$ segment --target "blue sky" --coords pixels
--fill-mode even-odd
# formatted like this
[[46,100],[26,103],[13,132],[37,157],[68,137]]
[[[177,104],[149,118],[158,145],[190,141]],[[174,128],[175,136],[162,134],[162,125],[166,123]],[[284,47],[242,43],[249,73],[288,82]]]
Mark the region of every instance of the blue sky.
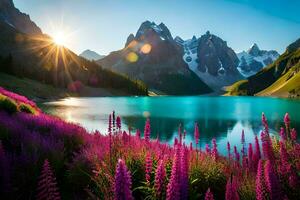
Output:
[[286,46],[300,37],[300,17],[299,13],[300,1],[296,0],[14,0],[16,7],[22,11],[29,14],[33,20],[42,28],[43,32],[47,33],[51,35],[61,29],[65,29],[72,33],[69,37],[67,46],[77,53],[81,53],[83,50],[88,49],[94,50],[101,54],[107,54],[112,51],[120,49],[124,46],[127,36],[131,33],[135,34],[142,21],[149,20],[157,23],[164,22],[170,30],[174,37],[178,35],[184,39],[191,38],[194,34],[198,37],[205,33],[207,30],[227,41],[228,45],[238,52],[247,49],[255,42],[263,49],[274,49],[282,53]]

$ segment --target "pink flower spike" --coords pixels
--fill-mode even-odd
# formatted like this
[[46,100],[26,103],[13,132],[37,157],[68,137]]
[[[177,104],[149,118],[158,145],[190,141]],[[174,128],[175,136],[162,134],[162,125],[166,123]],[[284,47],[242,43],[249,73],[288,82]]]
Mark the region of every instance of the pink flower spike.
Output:
[[205,200],[214,200],[214,198],[213,194],[210,190],[210,189],[209,187],[205,195]]

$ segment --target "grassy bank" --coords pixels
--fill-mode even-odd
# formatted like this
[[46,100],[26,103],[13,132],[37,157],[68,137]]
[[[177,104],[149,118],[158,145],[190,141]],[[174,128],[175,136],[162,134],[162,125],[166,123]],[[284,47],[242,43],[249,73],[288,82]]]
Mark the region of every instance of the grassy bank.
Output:
[[5,88],[9,90],[25,96],[36,101],[47,101],[66,97],[91,96],[100,96],[98,97],[107,96],[129,96],[130,94],[120,90],[115,89],[99,88],[95,88],[84,86],[83,87],[80,92],[74,93],[76,92],[71,92],[66,89],[60,88],[56,88],[50,85],[44,84],[37,81],[26,78],[20,78],[3,73],[0,73],[0,86]]

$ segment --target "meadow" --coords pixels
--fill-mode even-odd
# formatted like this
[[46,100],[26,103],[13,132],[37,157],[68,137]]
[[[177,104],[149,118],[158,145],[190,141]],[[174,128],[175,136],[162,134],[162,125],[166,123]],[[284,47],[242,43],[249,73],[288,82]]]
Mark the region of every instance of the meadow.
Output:
[[0,189],[1,199],[114,199],[118,200],[141,199],[203,199],[207,200],[218,199],[234,200],[241,199],[274,200],[299,199],[300,193],[299,189],[300,163],[300,145],[297,140],[297,131],[293,129],[289,115],[282,116],[285,126],[280,129],[277,137],[270,137],[267,117],[262,113],[262,132],[257,134],[253,143],[245,143],[245,132],[239,135],[242,147],[241,152],[228,141],[227,148],[228,156],[223,156],[219,152],[215,138],[201,150],[198,145],[202,135],[199,130],[200,124],[195,123],[194,134],[194,141],[195,145],[186,143],[185,138],[186,132],[179,126],[178,135],[172,145],[161,142],[151,136],[151,119],[146,120],[144,130],[133,132],[121,128],[121,117],[112,112],[108,120],[108,131],[102,134],[98,131],[90,132],[76,124],[66,122],[59,118],[45,114],[36,104],[25,97],[0,88]]

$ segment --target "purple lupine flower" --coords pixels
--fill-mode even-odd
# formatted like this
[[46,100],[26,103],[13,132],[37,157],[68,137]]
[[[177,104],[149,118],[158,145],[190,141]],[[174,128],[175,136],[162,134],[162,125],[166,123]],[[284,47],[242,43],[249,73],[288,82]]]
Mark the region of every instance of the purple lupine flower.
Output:
[[151,128],[150,123],[150,121],[149,117],[146,121],[144,131],[144,137],[146,142],[149,142],[150,140]]
[[150,181],[152,169],[152,161],[151,154],[149,153],[147,153],[145,163],[146,161],[145,166],[146,181],[149,186],[150,182]]
[[165,182],[166,174],[165,167],[163,161],[164,160],[160,160],[160,161],[156,170],[155,177],[154,185],[156,197],[159,199],[161,199],[162,198],[162,194],[164,190],[165,186]]
[[190,151],[194,150],[193,149],[193,145],[191,141],[190,143]]
[[115,179],[114,190],[115,200],[133,200],[133,198],[131,188],[131,177],[130,173],[127,168],[124,161],[121,159],[119,159],[116,169]]
[[231,157],[231,151],[230,153],[231,149],[230,144],[228,140],[227,144],[228,158],[230,161]]
[[188,186],[189,182],[188,175],[188,166],[187,151],[186,147],[183,146],[181,149],[181,153],[180,174],[180,199],[182,200],[186,200],[188,197]]
[[248,150],[248,165],[250,170],[253,170],[254,169],[253,164],[253,159],[252,161],[253,157],[253,150],[252,143],[249,143]]
[[291,138],[295,143],[297,140],[297,133],[295,129],[293,128],[291,131]]
[[182,142],[182,135],[181,128],[181,124],[179,124],[178,131],[179,143],[181,146]]
[[289,186],[294,189],[299,188],[298,185],[299,187],[299,183],[298,176],[295,169],[291,167],[290,170],[288,179],[289,183]]
[[194,129],[194,137],[196,145],[196,149],[197,147],[197,146],[199,143],[199,139],[200,135],[199,131],[198,124],[199,123],[195,122]]
[[289,157],[289,156],[285,147],[285,142],[284,144],[281,140],[280,143],[280,163],[278,169],[279,167],[279,170],[280,174],[284,175],[288,174],[289,170],[290,172],[290,167],[291,167],[288,161]]
[[213,194],[210,190],[210,189],[209,187],[205,195],[205,200],[214,200],[214,198]]
[[141,137],[141,133],[139,129],[137,129],[136,132],[136,137],[139,138]]
[[256,171],[258,163],[258,162],[261,158],[260,146],[259,143],[258,138],[259,137],[255,136],[255,151],[253,155],[253,158],[252,158],[254,170]]
[[271,139],[268,133],[266,132],[262,132],[261,134],[261,138],[262,144],[263,154],[266,159],[270,160],[270,161],[273,165],[275,161],[275,157],[274,153]]
[[257,173],[256,178],[256,200],[267,200],[268,198],[268,191],[265,180],[264,173],[264,169],[262,160],[260,159],[258,163]]
[[280,187],[280,183],[278,179],[272,166],[272,165],[268,159],[265,164],[264,172],[265,178],[266,183],[267,187],[270,197],[271,200],[281,200],[283,196],[282,195],[281,189]]
[[280,130],[279,134],[282,141],[285,141],[287,139],[286,136],[285,131],[283,127],[281,127]]
[[167,186],[167,195],[166,199],[169,200],[179,200],[180,198],[180,185],[179,180],[180,176],[180,148],[181,147],[177,146],[175,154],[172,165],[171,176],[169,182]]
[[174,147],[178,145],[178,140],[176,136],[174,139]]
[[288,113],[286,113],[284,117],[284,123],[286,124],[290,124],[290,118]]
[[116,126],[116,124],[115,111],[113,111],[112,114],[112,126],[114,130]]
[[110,113],[109,118],[108,129],[108,133],[111,134],[112,132],[112,117]]
[[245,142],[245,135],[244,130],[242,130],[241,139],[241,143],[244,144]]
[[218,154],[217,146],[216,141],[216,140],[214,137],[212,140],[212,147],[213,145],[212,149],[212,153],[211,151],[212,157],[216,160],[217,160],[219,155]]
[[117,116],[116,120],[116,124],[117,130],[118,128],[120,132],[121,128],[121,117],[119,116]]
[[240,155],[237,150],[237,148],[238,147],[234,146],[234,150],[235,160],[238,162],[240,162]]
[[235,177],[231,176],[228,180],[226,185],[226,189],[225,198],[227,200],[238,200],[240,199],[238,193],[238,185],[236,180]]
[[211,150],[209,144],[206,144],[205,149],[207,154],[211,154]]
[[58,191],[56,180],[56,179],[50,165],[49,161],[46,159],[44,162],[42,171],[39,179],[37,191],[37,199],[40,200],[49,200],[47,199],[56,200],[61,200],[60,195]]

